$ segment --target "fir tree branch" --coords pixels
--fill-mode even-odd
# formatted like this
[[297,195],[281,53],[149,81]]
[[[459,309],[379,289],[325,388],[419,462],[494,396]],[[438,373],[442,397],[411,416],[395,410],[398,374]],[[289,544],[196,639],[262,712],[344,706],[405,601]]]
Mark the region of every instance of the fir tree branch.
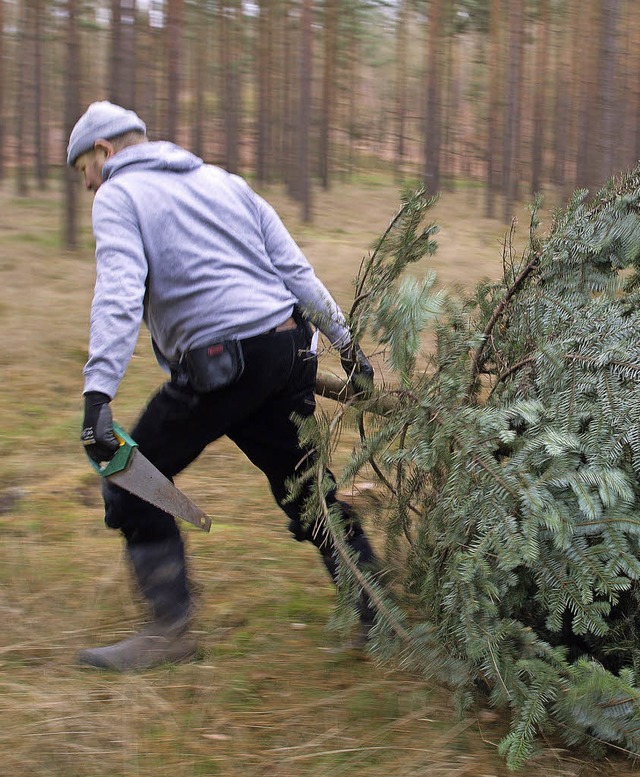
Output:
[[[399,489],[397,490],[385,476],[377,464],[372,454],[367,460],[374,472],[381,482],[399,502]],[[367,441],[366,431],[364,425],[364,414],[359,415],[358,422],[360,438],[363,445],[366,445]],[[421,516],[421,512],[408,502],[408,506],[417,516]],[[413,547],[413,541],[407,534],[406,536],[411,546]]]
[[484,352],[495,324],[503,313],[509,303],[528,277],[538,265],[540,257],[540,253],[536,252],[530,261],[517,277],[512,285],[507,291],[504,297],[496,307],[491,316],[483,332],[482,342],[478,347],[472,358],[471,376],[467,390],[467,398],[471,395],[474,387],[476,378],[481,368],[482,361]]
[[[502,247],[502,260],[503,278],[508,278],[509,274],[512,274],[514,268],[513,255],[513,242],[516,229],[517,220],[514,216],[511,221],[508,239],[506,235],[505,235]],[[509,250],[508,263],[507,260],[507,248]]]
[[[598,363],[600,360],[596,357],[590,357],[576,353],[568,353],[563,357],[574,361],[578,361],[590,363]],[[633,363],[616,360],[608,360],[607,365],[627,368],[636,372],[640,373],[640,364]]]
[[618,707],[625,706],[630,704],[634,706],[638,706],[638,699],[635,697],[626,697],[608,701],[610,702],[600,702],[598,706],[601,709],[614,709]]
[[[521,360],[513,365],[498,377],[487,398],[489,400],[497,388],[499,384],[523,367],[534,362],[536,357],[534,354]],[[599,359],[595,357],[591,357],[575,353],[566,353],[564,358],[574,361],[578,361],[592,363],[598,363]],[[613,366],[628,368],[640,374],[640,364],[631,363],[618,360],[610,360],[607,364]]]
[[482,469],[489,475],[515,499],[519,499],[520,494],[511,487],[485,464],[481,459],[473,455],[470,458],[470,462],[474,463]]
[[573,735],[577,732],[582,736],[600,744],[604,745],[609,749],[614,750],[631,758],[636,759],[640,756],[639,752],[630,750],[616,744],[610,740],[606,740],[597,736],[591,731],[585,731],[576,726],[570,726],[563,722],[556,720],[555,723],[561,728]]
[[[392,484],[387,479],[377,464],[372,453],[367,460],[376,475],[382,484],[395,496],[397,495]],[[364,426],[364,421],[362,413],[358,419],[358,426],[361,443],[366,446],[367,441],[366,432]]]
[[576,526],[582,528],[582,527],[601,526],[621,524],[628,524],[632,526],[640,526],[640,520],[634,520],[629,517],[601,517],[596,520],[588,521],[580,521],[576,523]]
[[[354,298],[348,317],[349,323],[353,320],[356,311],[359,306],[366,298],[370,296],[370,292],[363,293],[365,282],[369,274],[373,268],[379,252],[385,244],[387,239],[410,206],[411,202],[405,202],[397,212],[390,222],[387,228],[376,244],[374,251],[369,257],[361,262],[361,268],[358,274]],[[364,266],[364,272],[361,271]]]
[[489,400],[497,388],[499,384],[523,367],[535,361],[535,356],[529,356],[518,362],[503,373],[497,378],[495,383],[487,397],[487,401]]
[[343,538],[335,529],[330,514],[322,486],[324,475],[324,466],[321,462],[317,469],[317,482],[320,506],[325,527],[331,538],[341,560],[349,570],[353,577],[367,594],[377,612],[381,614],[397,636],[407,645],[412,645],[413,641],[410,634],[397,619],[377,591],[371,584],[363,572],[352,558],[347,549]]
[[[396,487],[398,504],[400,507],[400,500],[399,495],[402,489],[402,483],[404,475],[404,466],[402,461],[398,461],[397,472]],[[402,527],[403,533],[412,550],[415,550],[415,544],[409,532],[408,516],[405,513],[402,518]],[[399,441],[399,448],[403,450],[407,433],[410,427],[409,423],[405,423],[402,429]],[[410,500],[408,498],[406,502],[406,507],[417,515],[421,515],[420,511],[413,507]]]

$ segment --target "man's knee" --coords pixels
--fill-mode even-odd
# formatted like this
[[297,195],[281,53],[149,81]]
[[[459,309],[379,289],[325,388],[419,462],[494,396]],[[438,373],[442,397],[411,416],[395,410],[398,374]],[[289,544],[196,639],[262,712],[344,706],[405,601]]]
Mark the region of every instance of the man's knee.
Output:
[[321,552],[330,551],[333,545],[331,537],[323,521],[315,520],[310,523],[305,523],[298,519],[290,519],[288,528],[295,540],[299,542],[308,541],[317,547]]
[[119,487],[112,484],[105,480],[103,484],[103,496],[105,504],[105,523],[108,528],[120,531],[129,543],[161,541],[179,536],[181,536],[174,517]]
[[[285,511],[289,517],[289,531],[298,542],[309,541],[322,552],[332,549],[333,543],[328,528],[323,518],[316,518],[311,521],[305,521],[295,509],[288,510],[285,506]],[[364,536],[363,530],[359,520],[351,505],[340,500],[335,499],[330,502],[338,506],[341,514],[340,520],[344,538],[349,544]]]
[[102,491],[105,508],[105,523],[107,527],[116,530],[121,528],[125,520],[128,510],[127,506],[128,500],[128,496],[127,492],[105,480],[102,483]]

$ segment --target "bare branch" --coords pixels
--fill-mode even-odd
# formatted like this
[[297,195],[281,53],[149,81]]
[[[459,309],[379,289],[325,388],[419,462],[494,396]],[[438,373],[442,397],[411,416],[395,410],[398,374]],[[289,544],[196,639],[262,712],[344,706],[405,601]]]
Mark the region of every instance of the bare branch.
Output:
[[476,377],[480,370],[483,355],[491,333],[496,323],[513,297],[523,284],[526,279],[537,266],[539,262],[540,255],[537,251],[530,261],[515,280],[513,284],[508,290],[505,296],[496,307],[484,330],[482,342],[477,349],[472,358],[472,365],[470,381],[467,391],[468,396],[473,389]]
[[333,544],[341,560],[349,569],[354,578],[366,593],[377,611],[383,615],[387,622],[400,639],[408,645],[412,645],[413,641],[409,633],[396,618],[362,571],[350,556],[343,538],[336,531],[333,524],[322,488],[322,483],[324,475],[324,466],[319,466],[317,470],[317,481],[322,515],[326,529],[332,538]]

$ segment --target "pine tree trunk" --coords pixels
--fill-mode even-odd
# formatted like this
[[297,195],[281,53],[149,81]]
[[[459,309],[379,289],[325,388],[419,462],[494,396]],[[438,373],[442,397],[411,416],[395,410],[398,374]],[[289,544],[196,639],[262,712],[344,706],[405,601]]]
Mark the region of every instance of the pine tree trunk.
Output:
[[409,0],[400,0],[396,13],[396,52],[395,75],[395,110],[396,138],[394,160],[395,179],[400,182],[403,178],[403,163],[405,155],[406,116],[407,108],[407,41],[409,6]]
[[43,0],[34,0],[34,29],[33,33],[34,41],[34,129],[36,178],[40,189],[45,189],[47,185],[48,169],[48,144],[47,140],[48,134],[43,114],[44,110],[44,79],[43,56],[44,15]]
[[114,103],[118,104],[122,103],[121,90],[123,79],[122,69],[123,61],[121,54],[121,0],[111,0],[110,41],[109,63],[110,67],[109,78],[109,99]]
[[122,103],[125,107],[136,110],[136,88],[137,42],[136,5],[135,0],[121,0],[122,5],[121,10],[120,56],[122,61],[121,68],[121,74],[122,82],[120,86],[120,91]]
[[205,54],[206,40],[208,28],[208,20],[207,7],[204,3],[194,8],[195,24],[193,49],[192,54],[192,72],[193,116],[191,126],[191,149],[196,156],[204,157],[204,130],[206,67],[207,62]]
[[640,68],[640,9],[638,3],[628,3],[621,17],[625,19],[626,32],[624,36],[624,49],[622,53],[620,67],[620,83],[616,96],[618,111],[624,119],[620,122],[624,128],[623,133],[624,141],[617,146],[617,151],[615,167],[620,170],[634,167],[638,159],[636,153],[636,134],[638,123],[638,114],[640,110],[640,86],[637,75]]
[[223,85],[223,95],[222,110],[224,118],[225,158],[225,166],[230,172],[237,173],[240,167],[239,148],[240,117],[239,119],[241,82],[240,67],[239,44],[240,40],[239,27],[241,21],[240,16],[242,9],[239,0],[223,0],[222,5],[221,33],[222,37],[221,46]]
[[137,104],[147,125],[147,131],[149,136],[156,139],[164,133],[166,125],[162,110],[162,101],[158,99],[158,95],[164,91],[164,77],[160,57],[165,48],[162,43],[163,31],[153,16],[148,15],[140,21],[137,39],[139,48],[138,57],[139,62],[138,71],[140,89],[137,98]]
[[447,191],[454,191],[456,175],[459,171],[457,167],[457,143],[459,120],[459,110],[461,93],[460,86],[460,59],[458,39],[451,31],[453,6],[445,6],[445,17],[443,25],[444,47],[443,61],[441,71],[442,75],[441,93],[443,97],[442,114],[441,176],[443,188]]
[[[66,148],[67,140],[80,113],[80,52],[78,26],[78,9],[77,0],[66,0],[66,64],[65,71],[66,75],[64,111],[65,120],[64,147],[66,160]],[[65,165],[65,178],[64,243],[67,249],[74,250],[77,246],[77,210],[78,172]]]
[[347,64],[344,84],[346,105],[347,146],[347,160],[346,167],[347,177],[350,178],[356,166],[356,145],[358,141],[358,123],[357,119],[359,102],[359,73],[358,68],[359,50],[358,20],[356,7],[352,4],[345,13],[346,21],[345,47]]
[[509,223],[513,217],[514,208],[518,198],[519,174],[518,168],[519,158],[521,111],[523,56],[523,39],[525,18],[524,11],[524,0],[511,0],[508,7],[509,29],[507,86],[506,104],[507,108],[505,127],[504,148],[503,187],[505,196],[504,219],[505,223]]
[[554,62],[555,78],[554,107],[552,123],[553,131],[553,164],[551,176],[551,183],[563,188],[566,182],[567,164],[567,157],[572,129],[572,92],[574,88],[574,81],[571,68],[571,38],[573,27],[566,21],[573,18],[573,9],[570,4],[563,13],[559,12],[556,37]]
[[287,56],[284,44],[286,40],[287,14],[287,4],[285,0],[278,0],[273,3],[270,18],[270,42],[272,69],[272,98],[270,102],[268,114],[269,132],[268,160],[266,165],[268,180],[287,181],[287,169],[285,134],[285,129],[287,118],[288,93],[287,70],[286,66]]
[[182,35],[183,13],[183,0],[168,0],[167,9],[167,53],[168,63],[167,86],[167,139],[174,142],[178,140],[179,112],[179,104],[181,76]]
[[618,48],[617,44],[618,0],[603,0],[600,24],[600,66],[598,70],[598,118],[598,165],[595,186],[600,187],[615,171],[615,146],[620,139],[617,134],[619,130],[616,93],[617,61]]
[[630,75],[633,85],[634,105],[633,103],[632,115],[635,129],[631,143],[631,158],[636,160],[640,159],[640,9],[636,3],[634,9],[635,24],[634,27],[634,50],[635,56],[631,70]]
[[578,33],[575,38],[574,61],[575,72],[579,74],[580,82],[580,99],[576,106],[578,127],[576,149],[576,186],[580,188],[592,188],[597,177],[597,158],[594,134],[596,123],[597,101],[596,102],[598,60],[597,56],[584,57],[584,40],[599,41],[599,0],[585,0],[581,5],[581,12],[578,18]]
[[550,0],[540,0],[539,13],[534,80],[535,85],[533,127],[531,191],[534,195],[541,190],[544,174],[545,127],[547,126],[546,90],[547,80],[547,63],[549,58],[550,8]]
[[4,108],[5,110],[5,80],[6,76],[5,61],[5,49],[7,42],[4,31],[4,2],[0,0],[0,181],[4,180],[5,174],[5,134],[6,132]]
[[280,141],[282,122],[282,63],[280,37],[278,32],[282,13],[282,2],[278,0],[271,4],[271,10],[269,15],[268,36],[267,46],[269,51],[270,67],[270,99],[266,110],[267,132],[267,157],[265,167],[266,181],[271,182],[282,179],[282,163],[280,151],[281,145]]
[[299,90],[298,85],[297,51],[298,47],[297,41],[298,25],[294,15],[292,0],[286,0],[284,16],[284,38],[285,42],[284,63],[284,116],[282,157],[284,170],[284,179],[287,185],[288,195],[294,199],[298,199],[299,191],[299,172],[297,168],[297,151],[296,144],[299,130],[297,125],[298,119],[297,107]]
[[333,118],[333,108],[335,97],[337,47],[338,0],[325,0],[324,19],[324,58],[323,69],[322,102],[320,117],[319,157],[319,175],[321,183],[324,189],[328,189],[330,184],[331,140],[331,130]]
[[270,34],[272,11],[272,4],[267,0],[261,0],[259,4],[258,41],[256,63],[256,76],[258,95],[258,106],[256,152],[256,176],[258,183],[263,184],[268,180],[268,161],[270,144],[270,107],[272,96],[272,83],[273,71],[271,59]]
[[443,6],[444,0],[431,0],[429,7],[428,28],[427,87],[425,127],[424,175],[423,179],[427,191],[433,195],[440,191],[441,161],[441,77],[440,73],[441,55],[441,47],[443,28]]
[[27,80],[29,46],[27,39],[27,31],[29,27],[29,5],[28,0],[22,0],[18,10],[17,47],[17,63],[15,101],[15,138],[16,160],[16,192],[18,196],[27,196],[29,191],[28,178],[27,144],[26,140]]
[[485,214],[488,218],[493,218],[495,214],[495,196],[498,189],[498,168],[500,141],[500,116],[501,112],[500,99],[503,65],[503,53],[501,27],[503,17],[501,0],[490,0],[489,19],[489,56],[488,75],[489,105],[487,127]]
[[306,223],[310,223],[312,219],[311,188],[310,173],[310,140],[312,97],[312,40],[313,0],[303,0],[302,9],[300,47],[300,90],[299,94],[298,149],[299,179],[300,183],[299,192],[301,207],[301,218]]

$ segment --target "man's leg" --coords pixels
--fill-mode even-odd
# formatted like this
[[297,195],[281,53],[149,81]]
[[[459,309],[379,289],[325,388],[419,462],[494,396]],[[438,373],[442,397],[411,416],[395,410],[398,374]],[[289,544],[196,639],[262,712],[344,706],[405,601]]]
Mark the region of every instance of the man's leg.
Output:
[[[323,562],[333,581],[337,582],[340,561],[333,541],[321,515],[306,524],[302,518],[304,502],[309,492],[306,487],[294,502],[288,501],[287,481],[306,470],[315,460],[313,449],[304,449],[300,446],[297,424],[291,419],[292,413],[304,417],[312,416],[315,409],[315,394],[316,361],[314,356],[304,352],[308,344],[299,334],[296,346],[300,354],[296,358],[285,389],[268,401],[256,412],[236,423],[227,431],[227,435],[239,446],[251,461],[265,473],[276,501],[289,518],[289,529],[297,541],[309,541],[318,548]],[[336,506],[341,514],[343,535],[346,543],[355,554],[361,567],[376,567],[377,560],[370,543],[354,511],[347,503],[337,499],[334,489],[327,494],[328,507]],[[370,629],[375,615],[367,596],[363,594],[357,602],[364,638]]]
[[[314,462],[309,454],[295,449],[294,444],[286,445],[289,430],[283,419],[278,423],[274,414],[270,412],[243,431],[235,429],[228,436],[239,446],[252,462],[262,470],[268,478],[274,497],[289,519],[289,530],[297,541],[309,541],[317,547],[324,565],[333,581],[337,585],[341,560],[323,517],[319,516],[308,522],[303,519],[303,504],[309,492],[305,487],[295,501],[289,503],[286,483],[290,477],[295,477],[301,462],[303,469]],[[350,505],[336,497],[335,491],[331,489],[326,498],[328,507],[336,506],[341,514],[342,531],[345,544],[354,552],[358,565],[363,569],[377,570],[378,561],[368,538],[355,513]],[[362,591],[356,604],[360,623],[358,632],[351,644],[354,649],[363,649],[366,645],[375,617],[375,611],[366,593]],[[297,427],[292,423],[293,431],[297,433]]]
[[[125,551],[138,590],[148,605],[151,619],[148,625],[132,637],[108,646],[83,650],[77,657],[81,663],[103,668],[122,670],[144,669],[168,661],[175,662],[189,657],[195,651],[195,642],[187,634],[193,611],[192,599],[186,566],[183,540],[173,517],[105,480],[103,488],[105,501],[105,521],[109,527],[120,530],[126,540]],[[169,387],[163,387],[146,408],[132,433],[142,453],[152,460],[169,477],[181,470],[200,453],[205,443],[201,435],[201,426],[194,422],[193,408],[188,397],[177,393]],[[180,425],[180,445],[174,440],[173,424]]]

